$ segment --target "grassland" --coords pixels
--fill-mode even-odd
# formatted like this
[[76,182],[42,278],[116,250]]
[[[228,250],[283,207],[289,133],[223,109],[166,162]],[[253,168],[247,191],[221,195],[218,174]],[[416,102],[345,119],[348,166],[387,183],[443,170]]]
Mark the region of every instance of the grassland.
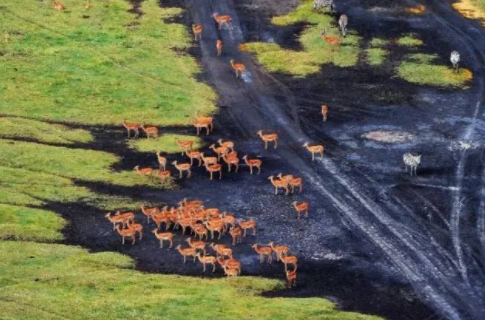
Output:
[[162,134],[159,138],[155,139],[145,139],[131,140],[129,144],[131,148],[141,152],[153,152],[161,151],[165,153],[176,153],[181,152],[180,147],[176,143],[176,139],[185,140],[191,140],[194,142],[193,149],[198,149],[203,146],[203,142],[199,137],[195,136],[184,135],[170,134]]
[[458,11],[464,16],[470,19],[478,19],[482,20],[482,24],[485,28],[485,0],[460,0],[452,4],[454,8]]

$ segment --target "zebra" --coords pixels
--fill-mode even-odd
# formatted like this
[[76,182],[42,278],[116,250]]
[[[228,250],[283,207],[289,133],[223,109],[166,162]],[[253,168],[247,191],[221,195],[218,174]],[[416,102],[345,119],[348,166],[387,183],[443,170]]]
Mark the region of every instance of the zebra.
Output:
[[322,9],[328,6],[333,14],[334,9],[334,5],[333,0],[314,0],[313,3],[313,10]]
[[408,168],[409,168],[409,172],[411,176],[417,176],[416,172],[417,168],[420,164],[421,160],[421,155],[414,155],[411,153],[405,153],[403,156],[403,160],[405,167],[406,172],[408,172]]
[[458,70],[458,68],[460,60],[460,54],[456,51],[452,51],[450,56],[450,60],[453,66],[453,67],[455,74]]
[[338,22],[343,38],[344,37],[346,36],[347,27],[348,23],[348,16],[346,14],[342,14],[339,19]]

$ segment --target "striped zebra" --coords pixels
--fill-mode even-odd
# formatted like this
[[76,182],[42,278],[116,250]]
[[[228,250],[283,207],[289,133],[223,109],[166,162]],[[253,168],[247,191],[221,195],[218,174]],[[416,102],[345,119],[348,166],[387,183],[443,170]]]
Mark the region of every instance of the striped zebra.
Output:
[[455,74],[458,70],[458,68],[460,60],[460,54],[456,51],[452,51],[450,57],[450,62],[452,63]]
[[416,172],[417,168],[420,164],[421,160],[421,155],[414,155],[411,153],[405,153],[403,156],[403,160],[405,167],[406,172],[408,172],[408,168],[411,176],[417,176]]
[[348,16],[346,14],[342,14],[339,19],[338,22],[341,32],[342,36],[345,37],[346,35],[347,28],[348,22]]
[[314,0],[313,3],[313,10],[323,9],[324,8],[329,7],[332,13],[334,10],[334,5],[333,0]]

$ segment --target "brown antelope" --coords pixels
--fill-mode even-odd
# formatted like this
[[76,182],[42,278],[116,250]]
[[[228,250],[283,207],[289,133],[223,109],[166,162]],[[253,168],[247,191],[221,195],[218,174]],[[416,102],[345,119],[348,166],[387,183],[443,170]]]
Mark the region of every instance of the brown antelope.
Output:
[[203,225],[199,223],[194,226],[194,229],[193,229],[197,237],[199,237],[199,240],[201,240],[205,237],[207,241],[209,237],[209,236],[207,228]]
[[224,141],[221,139],[220,138],[217,142],[220,146],[225,147],[231,150],[234,150],[234,142],[232,141],[226,140],[228,141]]
[[250,173],[252,176],[253,172],[253,167],[257,168],[258,170],[258,176],[260,173],[262,162],[260,159],[248,159],[248,157],[246,154],[243,158],[243,159],[250,169]]
[[218,240],[219,239],[220,239],[222,235],[224,228],[224,224],[222,220],[220,221],[211,221],[205,222],[205,224],[206,228],[210,231],[211,235],[211,239],[214,239],[214,232],[218,232],[219,234]]
[[158,229],[160,229],[162,223],[165,223],[165,227],[166,231],[169,227],[171,222],[169,218],[166,215],[159,213],[152,215],[151,219],[153,220],[156,225],[158,231]]
[[176,144],[181,148],[181,155],[182,155],[186,152],[192,149],[193,145],[194,142],[191,140],[181,140],[177,138],[178,139],[175,139]]
[[229,232],[232,238],[232,245],[236,245],[237,243],[242,241],[242,230],[241,228],[237,226],[238,227],[232,227]]
[[334,48],[340,49],[340,38],[338,37],[330,37],[326,35],[326,31],[325,28],[321,35],[322,39],[327,43],[331,45],[332,49],[331,49],[333,53]]
[[65,5],[63,3],[55,1],[56,0],[53,0],[53,6],[55,10],[59,10],[60,11],[65,9]]
[[299,192],[301,193],[303,189],[303,182],[302,178],[296,177],[290,174],[284,176],[280,173],[278,176],[281,180],[286,181],[291,188],[291,192],[293,193],[295,192],[295,188],[297,187],[299,188]]
[[278,261],[281,260],[282,257],[287,255],[289,251],[289,247],[288,246],[280,245],[275,245],[274,242],[270,242],[268,245],[270,246],[275,253]]
[[234,151],[231,151],[227,153],[226,154],[226,155],[228,158],[233,157],[238,157],[238,152],[233,150]]
[[218,15],[218,13],[214,13],[213,16],[218,25],[219,30],[221,30],[223,24],[226,24],[229,28],[231,24],[231,17],[228,15]]
[[225,265],[223,267],[224,272],[227,277],[237,277],[239,274],[239,270],[237,269],[230,268]]
[[236,224],[236,220],[234,216],[232,215],[230,215],[225,212],[222,215],[223,223],[224,221],[224,226],[225,230],[223,231],[227,231],[230,228],[235,226]]
[[156,173],[156,175],[162,182],[171,177],[171,171],[169,170],[157,170]]
[[210,125],[209,126],[210,131],[213,131],[214,126],[213,121],[214,121],[214,117],[211,116],[199,115],[199,111],[197,111],[195,117],[196,115],[196,121],[205,122],[206,122]]
[[132,239],[132,245],[134,245],[136,240],[136,233],[135,231],[128,228],[129,229],[121,229],[119,225],[117,225],[116,228],[117,232],[122,236],[122,244],[125,244],[125,238],[127,237],[131,237]]
[[277,195],[280,187],[281,188],[286,192],[286,196],[287,195],[289,194],[289,190],[288,185],[289,185],[288,181],[281,179],[275,179],[275,177],[273,176],[271,176],[267,179],[269,179],[275,190],[275,195]]
[[212,243],[211,244],[210,246],[215,250],[216,254],[219,258],[219,256],[225,257],[232,258],[232,249],[222,244],[218,244]]
[[219,179],[223,178],[222,177],[222,166],[223,165],[215,163],[217,164],[208,165],[208,164],[205,165],[206,171],[208,171],[210,174],[210,180],[213,180],[213,176],[214,172],[218,172],[219,174]]
[[152,216],[158,213],[159,213],[159,209],[157,207],[149,208],[146,207],[142,205],[141,208],[142,213],[147,217],[147,223],[149,223]]
[[128,223],[128,228],[134,232],[134,234],[139,233],[139,240],[142,240],[143,232],[143,226],[141,224],[133,223]]
[[303,145],[312,155],[312,161],[316,160],[315,159],[315,154],[319,154],[321,158],[323,158],[324,150],[324,146],[322,145],[309,145],[309,143],[308,142]]
[[196,255],[199,260],[203,265],[203,272],[207,271],[206,270],[206,266],[207,264],[211,264],[213,268],[212,272],[215,272],[216,264],[217,260],[216,257],[212,256],[205,256],[207,255],[201,256],[199,252],[197,252]]
[[217,257],[217,261],[222,268],[227,267],[225,268],[237,270],[237,271],[240,276],[241,272],[241,264],[239,261],[232,258]]
[[218,162],[218,161],[217,157],[205,157],[203,151],[201,154],[201,158],[204,163],[204,165],[208,165],[217,164]]
[[206,135],[208,135],[210,134],[211,128],[212,123],[208,121],[204,120],[196,120],[192,122],[195,128],[196,128],[197,136],[200,135],[202,129],[205,129],[206,131]]
[[191,174],[191,165],[188,163],[180,163],[180,165],[177,161],[173,161],[172,163],[179,172],[179,178],[182,178],[183,176],[183,172],[186,171],[187,171],[187,178],[190,178]]
[[189,218],[178,219],[176,224],[182,228],[182,234],[185,234],[186,230],[191,227],[192,223],[192,218],[189,217]]
[[266,134],[264,134],[261,130],[257,132],[257,133],[261,139],[265,144],[265,149],[269,148],[268,147],[268,143],[270,142],[274,142],[274,146],[275,150],[277,148],[278,140],[278,134],[274,133]]
[[151,138],[149,137],[158,138],[158,128],[153,126],[150,126],[148,127],[144,125],[143,124],[140,128],[145,132],[147,139]]
[[244,64],[240,63],[235,63],[233,59],[231,59],[230,62],[232,68],[235,72],[236,78],[242,77],[246,72],[246,68]]
[[327,121],[327,116],[329,108],[327,105],[322,105],[321,108],[321,113],[323,117],[323,121]]
[[238,172],[239,164],[240,161],[239,158],[233,156],[233,157],[226,156],[224,155],[223,157],[224,163],[225,161],[228,167],[228,172],[231,172],[231,169],[233,165],[234,165],[236,169],[235,170],[236,174]]
[[166,170],[167,158],[160,153],[162,152],[156,152],[157,158],[159,165],[159,169],[164,171]]
[[272,248],[270,247],[258,246],[260,245],[254,244],[252,247],[258,254],[260,258],[260,263],[263,263],[264,261],[264,257],[267,256],[267,262],[270,263],[272,262]]
[[196,253],[197,255],[196,249],[192,248],[193,247],[185,248],[181,248],[181,245],[178,245],[176,248],[177,251],[183,256],[184,260],[184,265],[186,262],[186,258],[191,256],[193,257],[193,261],[195,264],[196,258]]
[[111,213],[107,213],[105,216],[112,224],[113,222],[113,229],[114,231],[116,227],[119,223],[123,226],[127,226],[130,222],[131,221],[133,221],[135,216],[133,212],[129,212],[121,214],[118,210],[113,216]]
[[194,41],[201,40],[202,36],[203,26],[201,25],[196,24],[192,24],[192,28],[194,35]]
[[216,153],[218,157],[218,162],[229,150],[228,148],[224,146],[216,147],[215,144],[213,144],[208,147],[211,149]]
[[247,221],[241,221],[238,223],[239,225],[243,230],[243,235],[245,238],[247,229],[253,229],[253,235],[256,235],[256,224],[254,220],[249,220]]
[[297,264],[298,260],[296,256],[281,256],[280,260],[281,260],[282,264],[283,262],[285,266],[285,272],[289,271],[288,270],[288,265],[293,265],[294,271],[298,270],[297,269]]
[[220,56],[222,53],[223,44],[222,40],[218,39],[217,38],[216,44],[217,56]]
[[138,165],[134,167],[134,171],[139,175],[146,176],[148,176],[151,180],[153,177],[154,170],[151,168],[140,168]]
[[309,210],[309,206],[308,202],[302,202],[298,203],[297,201],[294,201],[292,204],[295,209],[296,210],[298,219],[300,219],[301,213],[305,212],[305,217],[308,217]]
[[190,247],[195,249],[197,250],[201,250],[205,256],[206,250],[206,242],[202,241],[192,241],[192,239],[191,238],[187,238],[186,241]]
[[189,156],[191,166],[193,165],[193,161],[196,160],[198,161],[198,166],[200,167],[202,164],[202,157],[201,159],[202,153],[199,151],[186,151],[186,154],[188,158]]
[[136,123],[127,122],[123,120],[122,124],[125,128],[127,130],[128,138],[130,138],[130,134],[132,130],[135,133],[134,138],[138,138],[139,134],[140,124]]
[[169,244],[169,248],[171,248],[173,244],[173,236],[174,236],[172,232],[158,232],[158,229],[155,229],[151,232],[153,232],[157,239],[158,238],[160,242],[160,248],[163,248],[163,241],[168,241],[170,245]]
[[296,286],[297,274],[296,268],[295,270],[290,271],[286,271],[286,277],[287,283],[290,288],[294,286]]

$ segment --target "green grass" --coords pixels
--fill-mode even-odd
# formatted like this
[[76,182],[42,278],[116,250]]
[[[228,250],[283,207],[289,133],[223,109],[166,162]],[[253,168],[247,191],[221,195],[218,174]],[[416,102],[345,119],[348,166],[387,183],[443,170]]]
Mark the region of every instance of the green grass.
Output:
[[182,135],[170,134],[165,134],[156,139],[144,139],[130,140],[129,144],[131,148],[141,152],[155,152],[159,151],[163,153],[177,153],[181,152],[180,147],[176,144],[175,139],[185,140],[190,140],[194,141],[193,149],[195,150],[201,148],[203,145],[203,141],[199,137],[195,136]]
[[369,64],[374,66],[379,65],[381,65],[385,60],[387,53],[388,52],[384,49],[380,48],[368,48],[365,50],[366,54],[366,58]]
[[251,277],[243,277],[236,279],[206,279],[166,275],[145,274],[132,270],[133,262],[125,256],[113,253],[90,253],[78,248],[61,245],[0,241],[0,308],[3,318],[20,320],[65,318],[82,320],[101,319],[106,320],[119,319],[299,319],[352,320],[376,320],[380,318],[338,311],[330,301],[318,298],[264,298],[259,296],[260,292],[282,287],[281,281]]
[[407,34],[397,39],[397,44],[401,46],[410,47],[417,47],[423,45],[423,41],[420,39],[414,34]]
[[[160,18],[170,18],[180,14],[180,9],[160,9],[155,0],[146,1],[143,6],[145,13],[140,19],[128,12],[130,5],[123,0],[93,1],[94,7],[88,11],[84,9],[84,1],[74,0],[64,0],[67,10],[60,12],[52,9],[52,1],[24,1],[20,6],[17,0],[3,0],[0,9],[0,62],[2,69],[0,76],[0,114],[25,116],[31,118],[94,124],[119,124],[123,119],[160,125],[186,125],[197,109],[206,114],[214,111],[215,94],[210,87],[196,80],[195,76],[200,70],[194,59],[188,55],[177,53],[172,49],[186,49],[190,44],[190,38],[185,27],[179,24],[162,23]],[[89,15],[87,20],[82,15]]]
[[73,129],[63,125],[50,124],[44,122],[27,119],[12,117],[0,117],[0,138],[25,139],[30,139],[46,143],[63,144],[68,145],[78,143],[87,143],[92,141],[93,138],[89,131],[78,129]]

